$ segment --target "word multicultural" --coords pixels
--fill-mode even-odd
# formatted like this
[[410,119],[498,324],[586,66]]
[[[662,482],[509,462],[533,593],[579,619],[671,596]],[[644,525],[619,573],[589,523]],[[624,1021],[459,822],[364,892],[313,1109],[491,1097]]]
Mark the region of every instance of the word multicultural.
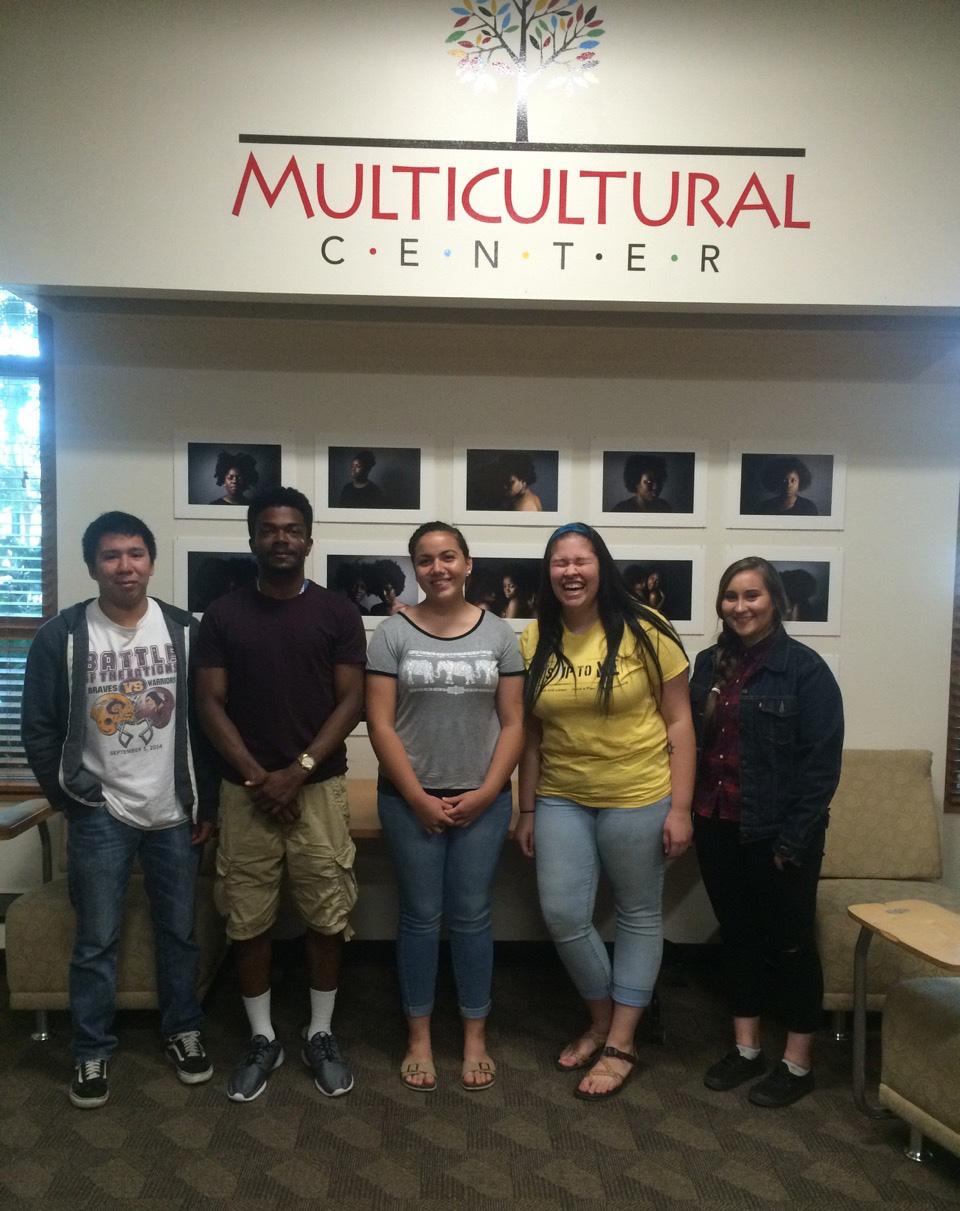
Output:
[[733,228],[748,214],[775,229],[810,229],[810,220],[796,217],[796,174],[762,180],[757,172],[726,181],[709,172],[672,170],[667,174],[641,170],[489,167],[470,173],[455,165],[355,163],[352,171],[328,173],[328,165],[318,161],[306,174],[294,154],[271,185],[252,151],[244,168],[231,213],[240,217],[252,182],[271,211],[284,191],[297,198],[307,220],[320,214],[336,222],[353,218],[390,222],[444,221],[454,223],[466,219],[479,223],[530,225],[539,223],[578,226],[634,223],[647,228],[711,226]]

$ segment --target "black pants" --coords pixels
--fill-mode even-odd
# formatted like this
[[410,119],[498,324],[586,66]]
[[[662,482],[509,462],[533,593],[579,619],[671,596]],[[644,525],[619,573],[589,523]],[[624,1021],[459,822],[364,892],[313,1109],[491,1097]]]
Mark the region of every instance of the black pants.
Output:
[[823,852],[823,831],[813,840],[808,855],[799,866],[787,863],[781,871],[775,864],[770,840],[740,844],[738,823],[694,815],[694,839],[704,884],[720,927],[731,1008],[735,1017],[756,1017],[773,1000],[788,1031],[812,1034],[822,1023],[823,976],[815,938],[816,893]]

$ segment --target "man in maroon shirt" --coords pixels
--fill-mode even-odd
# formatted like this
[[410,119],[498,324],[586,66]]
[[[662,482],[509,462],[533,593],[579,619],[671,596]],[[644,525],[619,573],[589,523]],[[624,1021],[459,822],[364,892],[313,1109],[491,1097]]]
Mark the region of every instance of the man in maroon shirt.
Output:
[[195,652],[200,719],[222,761],[221,818],[217,894],[234,947],[241,991],[252,1034],[249,1052],[232,1073],[226,1090],[233,1101],[251,1101],[264,1090],[268,1075],[283,1062],[283,1050],[272,1026],[270,1004],[271,928],[276,918],[281,876],[285,865],[294,901],[305,920],[311,1013],[301,1052],[319,1090],[330,1097],[348,1093],[354,1077],[330,1028],[344,937],[349,935],[348,915],[357,895],[345,784],[346,738],[361,713],[365,640],[359,614],[347,599],[305,579],[304,566],[312,545],[313,510],[305,496],[291,488],[276,488],[257,495],[248,508],[249,545],[258,563],[258,580],[215,600],[204,615]]

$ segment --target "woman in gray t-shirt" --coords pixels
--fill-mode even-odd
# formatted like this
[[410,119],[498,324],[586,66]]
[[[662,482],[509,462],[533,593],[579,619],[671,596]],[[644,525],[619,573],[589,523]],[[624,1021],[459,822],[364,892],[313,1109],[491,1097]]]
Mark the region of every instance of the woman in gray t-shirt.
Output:
[[410,1032],[400,1080],[411,1090],[426,1092],[437,1089],[430,1034],[436,981],[441,921],[446,919],[464,1032],[463,1088],[475,1092],[492,1086],[496,1069],[486,1050],[485,1020],[490,1011],[493,944],[490,917],[490,888],[512,813],[510,776],[518,761],[523,735],[523,664],[514,632],[507,623],[464,599],[464,586],[473,565],[461,531],[438,521],[420,526],[410,539],[409,551],[425,600],[385,620],[372,636],[367,657],[367,715],[370,739],[379,760],[378,805],[381,824],[395,866],[400,900],[397,951],[402,1001]]

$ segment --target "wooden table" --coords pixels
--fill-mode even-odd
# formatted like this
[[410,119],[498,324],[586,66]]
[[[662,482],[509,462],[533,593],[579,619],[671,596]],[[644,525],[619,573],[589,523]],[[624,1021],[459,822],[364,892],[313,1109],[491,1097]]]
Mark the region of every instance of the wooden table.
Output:
[[888,1111],[867,1099],[865,1090],[866,1034],[866,959],[871,939],[877,933],[890,942],[948,971],[960,973],[960,915],[930,902],[919,900],[902,900],[882,903],[867,903],[848,906],[847,912],[861,927],[854,954],[854,1013],[853,1082],[854,1100],[859,1110],[870,1117],[891,1117]]
[[52,877],[52,854],[47,819],[54,814],[54,810],[44,798],[34,798],[22,802],[0,804],[0,841],[12,839],[34,827],[38,828],[41,843],[42,859],[42,882],[49,882]]

